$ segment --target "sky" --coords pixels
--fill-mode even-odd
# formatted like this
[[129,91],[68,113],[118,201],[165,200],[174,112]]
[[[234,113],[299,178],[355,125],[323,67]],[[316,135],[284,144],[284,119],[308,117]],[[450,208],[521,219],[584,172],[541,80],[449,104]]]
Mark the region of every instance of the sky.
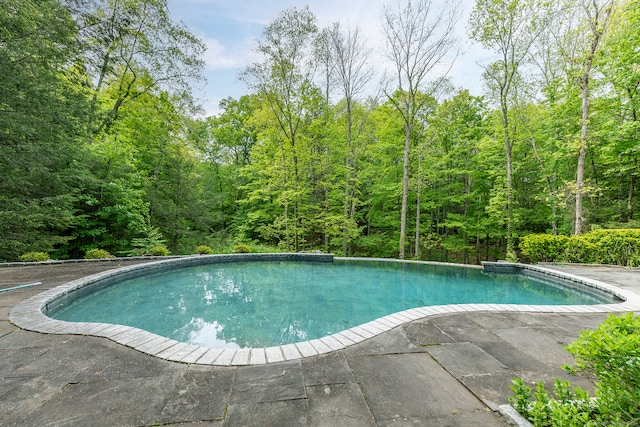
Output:
[[[358,25],[372,50],[372,63],[378,70],[391,66],[382,56],[384,41],[382,30],[382,12],[385,4],[395,5],[397,0],[309,0],[305,1],[285,0],[167,0],[173,21],[182,21],[194,35],[200,38],[208,48],[205,54],[205,75],[207,82],[197,89],[196,96],[208,115],[219,114],[219,102],[228,97],[238,98],[250,92],[238,78],[239,71],[260,59],[254,51],[256,40],[260,39],[263,29],[283,11],[292,7],[303,8],[306,4],[316,16],[320,30],[339,20],[343,27]],[[473,0],[462,0],[462,15],[456,32],[461,43],[461,53],[454,62],[449,75],[455,86],[467,89],[474,95],[481,95],[483,90],[481,64],[488,64],[492,55],[468,39],[466,29],[468,16],[473,6]]]

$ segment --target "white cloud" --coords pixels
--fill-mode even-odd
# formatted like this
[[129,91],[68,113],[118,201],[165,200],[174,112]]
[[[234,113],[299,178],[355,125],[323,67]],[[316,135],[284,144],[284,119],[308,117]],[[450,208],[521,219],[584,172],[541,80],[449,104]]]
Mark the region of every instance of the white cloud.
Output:
[[207,48],[204,57],[207,69],[212,70],[236,68],[241,67],[240,58],[236,55],[228,53],[226,48],[218,40],[210,38],[204,37],[202,39]]

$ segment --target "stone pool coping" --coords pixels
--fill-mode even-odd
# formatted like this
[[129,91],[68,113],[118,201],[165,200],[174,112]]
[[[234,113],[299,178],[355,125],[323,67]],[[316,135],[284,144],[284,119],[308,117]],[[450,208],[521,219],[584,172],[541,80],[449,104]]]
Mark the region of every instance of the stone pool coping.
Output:
[[[10,312],[10,321],[20,328],[40,333],[86,335],[108,338],[117,343],[165,360],[198,365],[229,366],[260,365],[304,358],[337,351],[374,337],[403,324],[435,315],[479,311],[506,312],[598,313],[640,311],[640,295],[597,280],[533,265],[500,262],[494,263],[483,263],[484,270],[490,272],[521,273],[554,278],[610,293],[620,299],[620,303],[588,305],[536,305],[484,304],[455,304],[414,308],[388,315],[326,337],[298,343],[264,348],[220,349],[205,347],[184,343],[133,327],[104,323],[70,322],[51,319],[44,314],[48,306],[78,290],[97,283],[166,268],[167,265],[178,264],[182,267],[215,262],[219,263],[252,260],[272,261],[277,260],[317,261],[332,262],[334,255],[307,253],[285,253],[281,254],[244,254],[196,256],[165,260],[114,269],[75,280],[43,292],[16,305]],[[338,259],[382,261],[435,264],[441,263],[364,258],[334,258]],[[473,267],[459,264],[443,264],[448,266]]]

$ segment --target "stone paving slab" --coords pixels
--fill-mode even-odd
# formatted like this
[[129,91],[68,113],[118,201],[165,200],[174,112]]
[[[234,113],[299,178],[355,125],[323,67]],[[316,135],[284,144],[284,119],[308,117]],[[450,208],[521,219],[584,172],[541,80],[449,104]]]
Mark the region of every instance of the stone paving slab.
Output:
[[407,324],[403,327],[412,343],[418,348],[436,344],[451,343],[456,342],[456,340],[441,330],[435,322],[437,318],[428,318],[426,319],[420,320]]
[[[61,390],[65,388],[69,384],[70,378],[65,375],[26,377],[8,377],[0,373],[0,425],[5,426],[34,426],[38,424],[29,424],[27,421],[33,413],[37,412],[47,401],[54,400],[58,397]],[[55,420],[54,416],[49,420]]]
[[371,338],[355,346],[350,347],[344,350],[345,354],[349,356],[375,355],[382,354],[392,354],[398,352],[398,348],[402,348],[403,352],[422,352],[426,351],[424,346],[417,345],[408,338],[405,328],[398,327],[382,335],[379,335]]
[[265,426],[273,427],[281,426],[294,427],[309,427],[309,405],[307,399],[298,399],[286,401],[241,403],[231,404],[228,409],[224,424],[225,427]]
[[169,393],[173,390],[170,386],[176,380],[176,376],[165,375],[155,378],[139,378],[132,380],[119,380],[69,384],[58,392],[54,399],[50,399],[25,419],[22,425],[39,426],[50,425],[52,420],[57,420],[55,424],[99,427],[130,426],[158,424],[162,419],[162,411],[169,398]]
[[231,396],[230,403],[234,404],[243,403],[254,403],[302,399],[306,399],[306,394],[302,369],[300,361],[293,361],[261,366],[238,367]]
[[447,344],[435,346],[430,346],[428,350],[429,354],[445,368],[448,372],[457,377],[461,377],[470,372],[479,375],[492,374],[508,371],[507,367],[479,347],[475,344],[467,342]]
[[510,372],[525,371],[529,370],[534,371],[543,371],[549,368],[548,366],[536,358],[528,351],[526,352],[516,348],[504,341],[498,342],[486,342],[476,343],[477,347],[481,349],[487,354],[494,358],[507,368]]
[[426,353],[411,353],[407,354],[353,357],[348,360],[361,387],[374,416],[379,421],[386,421],[408,419],[420,419],[425,421],[429,418],[448,416],[454,413],[467,413],[485,409],[485,406],[441,366]]
[[452,338],[457,342],[492,342],[499,341],[499,338],[490,330],[482,327],[472,320],[476,313],[462,313],[457,316],[441,316],[433,319],[433,324],[446,335]]
[[0,376],[3,378],[24,377],[30,375],[20,374],[17,371],[31,361],[35,360],[48,351],[48,347],[30,347],[32,348],[9,349],[0,349]]
[[358,385],[354,383],[347,384],[323,384],[307,387],[308,400],[309,404],[309,425],[320,427],[333,427],[338,426],[361,427],[373,427],[377,425],[375,419],[368,406],[362,394]]
[[175,389],[162,410],[160,419],[162,423],[167,424],[189,421],[214,420],[224,420],[226,410],[235,374],[233,370],[223,369],[204,369],[198,366],[191,366],[175,383]]
[[484,410],[474,411],[475,412],[458,413],[445,416],[421,418],[401,418],[390,420],[382,420],[376,424],[380,427],[410,427],[423,426],[446,427],[489,427],[506,426],[505,422],[497,415],[490,411]]
[[343,384],[352,383],[356,382],[347,361],[342,352],[335,352],[324,355],[302,359],[301,361],[305,383],[306,386]]
[[519,328],[507,329],[494,330],[495,334],[512,346],[523,352],[530,353],[533,351],[536,358],[550,367],[554,367],[561,366],[565,364],[571,364],[573,360],[572,356],[556,341],[551,337],[536,330]]

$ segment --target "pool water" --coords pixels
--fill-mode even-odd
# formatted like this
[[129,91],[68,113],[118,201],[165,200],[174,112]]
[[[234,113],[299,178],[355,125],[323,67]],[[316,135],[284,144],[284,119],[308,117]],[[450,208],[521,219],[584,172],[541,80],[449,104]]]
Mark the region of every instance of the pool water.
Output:
[[61,305],[47,315],[58,320],[121,324],[135,327],[183,342],[217,348],[266,347],[293,343],[327,336],[393,313],[412,308],[434,305],[476,303],[550,305],[599,304],[607,301],[562,285],[554,286],[534,278],[514,275],[488,275],[476,268],[409,263],[351,260],[336,260],[332,262],[244,262],[215,264],[171,270],[122,281]]

